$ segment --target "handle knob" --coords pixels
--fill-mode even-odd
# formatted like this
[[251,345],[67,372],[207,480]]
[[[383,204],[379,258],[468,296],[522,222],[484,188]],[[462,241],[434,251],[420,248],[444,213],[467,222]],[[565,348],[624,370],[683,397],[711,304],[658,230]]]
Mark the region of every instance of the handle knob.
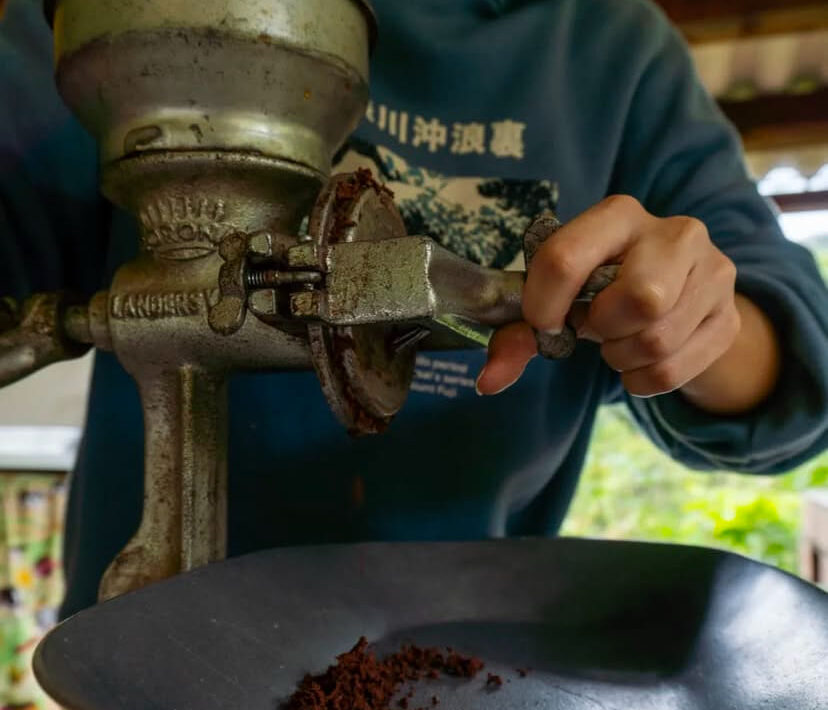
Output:
[[[562,225],[553,212],[545,210],[532,222],[525,232],[523,240],[527,270],[539,247],[556,233]],[[539,354],[549,359],[560,359],[569,357],[574,351],[577,339],[574,329],[566,323],[560,334],[552,334],[535,331]],[[595,296],[614,281],[620,269],[620,265],[605,265],[592,272],[575,299],[576,302],[591,302]]]

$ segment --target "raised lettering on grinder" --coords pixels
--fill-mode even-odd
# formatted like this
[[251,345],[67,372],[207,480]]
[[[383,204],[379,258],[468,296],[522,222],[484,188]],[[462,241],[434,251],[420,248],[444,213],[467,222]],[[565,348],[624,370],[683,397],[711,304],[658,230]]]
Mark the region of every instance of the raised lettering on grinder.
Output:
[[118,320],[135,319],[155,319],[196,316],[207,312],[209,307],[215,305],[219,299],[219,289],[207,289],[193,292],[137,293],[112,294],[110,298],[110,317]]

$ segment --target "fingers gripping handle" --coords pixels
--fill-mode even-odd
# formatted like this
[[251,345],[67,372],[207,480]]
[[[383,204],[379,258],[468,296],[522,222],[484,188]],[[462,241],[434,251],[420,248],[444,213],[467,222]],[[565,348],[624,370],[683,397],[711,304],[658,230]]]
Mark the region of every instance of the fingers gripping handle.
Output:
[[[524,234],[524,249],[527,271],[539,247],[561,227],[561,223],[551,211],[546,211],[537,216]],[[575,331],[567,323],[560,334],[544,333],[536,330],[535,334],[539,352],[544,358],[559,359],[569,357],[574,351],[577,339]],[[620,267],[616,265],[606,265],[598,268],[592,272],[576,297],[575,302],[591,302],[597,294],[614,281]]]

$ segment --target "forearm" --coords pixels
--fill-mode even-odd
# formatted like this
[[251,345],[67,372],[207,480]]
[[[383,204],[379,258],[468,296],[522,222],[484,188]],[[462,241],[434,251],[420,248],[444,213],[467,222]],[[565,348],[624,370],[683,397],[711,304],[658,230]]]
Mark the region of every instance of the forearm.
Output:
[[756,407],[770,394],[777,382],[781,359],[779,343],[774,327],[765,314],[746,297],[736,294],[736,304],[741,321],[739,333],[733,344],[724,354],[702,373],[681,388],[682,395],[699,408],[715,414],[732,415],[744,413]]

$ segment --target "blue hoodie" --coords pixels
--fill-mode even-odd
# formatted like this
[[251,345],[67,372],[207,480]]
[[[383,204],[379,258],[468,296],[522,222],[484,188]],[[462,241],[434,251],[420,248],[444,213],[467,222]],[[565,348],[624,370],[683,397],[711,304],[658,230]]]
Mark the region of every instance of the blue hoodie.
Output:
[[[479,398],[473,381],[484,360],[484,352],[421,353],[409,400],[388,431],[379,437],[351,440],[329,412],[313,372],[237,375],[231,382],[229,550],[233,555],[268,546],[376,539],[468,539],[555,534],[577,485],[596,411],[602,403],[625,399],[645,432],[670,455],[696,468],[771,473],[785,470],[824,449],[828,440],[828,296],[808,252],[782,238],[773,213],[746,174],[737,137],[699,83],[685,46],[658,9],[641,0],[375,0],[381,36],[372,64],[372,99],[364,121],[337,159],[340,170],[369,164],[395,192],[411,233],[428,234],[463,256],[483,264],[508,267],[520,252],[520,237],[532,215],[550,206],[566,221],[611,193],[631,194],[658,216],[686,214],[703,220],[715,242],[738,265],[738,289],[759,304],[775,322],[786,354],[779,388],[764,405],[744,417],[711,417],[675,394],[648,399],[626,398],[616,374],[603,364],[597,346],[583,341],[572,358],[559,363],[534,359],[517,385],[497,397]],[[0,32],[0,289],[14,295],[64,286],[89,293],[105,285],[114,268],[136,251],[136,229],[129,217],[98,197],[95,146],[62,105],[51,81],[50,34],[36,1],[12,0]],[[134,384],[111,355],[101,354],[96,359],[86,433],[73,483],[67,521],[65,614],[94,603],[99,577],[139,524],[142,496],[142,418]]]

